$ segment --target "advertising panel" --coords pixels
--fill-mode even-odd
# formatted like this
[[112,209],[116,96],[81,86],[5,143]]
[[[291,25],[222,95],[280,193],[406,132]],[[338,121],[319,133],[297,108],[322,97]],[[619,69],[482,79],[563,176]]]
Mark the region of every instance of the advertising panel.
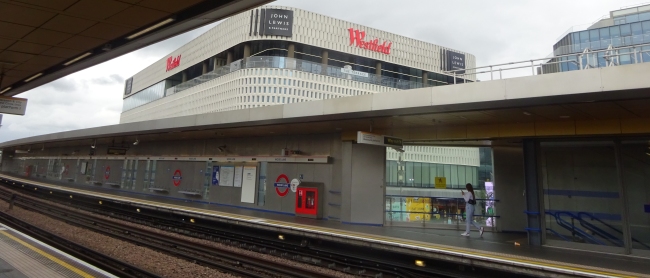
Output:
[[259,27],[260,35],[265,36],[276,36],[291,37],[293,28],[293,11],[289,10],[277,9],[262,9],[260,17],[260,23]]
[[257,168],[256,166],[244,166],[243,169],[241,199],[240,201],[243,203],[254,203],[255,201],[256,188]]
[[219,185],[220,176],[219,174],[220,166],[213,166],[212,175],[212,185]]
[[463,54],[448,50],[443,50],[444,56],[447,57],[443,60],[447,64],[442,67],[447,71],[458,70],[462,70],[455,73],[459,74],[462,74],[466,72],[462,69],[466,69],[465,62],[465,54]]
[[220,178],[219,185],[222,186],[228,186],[232,187],[234,184],[235,167],[231,166],[222,166],[220,169]]

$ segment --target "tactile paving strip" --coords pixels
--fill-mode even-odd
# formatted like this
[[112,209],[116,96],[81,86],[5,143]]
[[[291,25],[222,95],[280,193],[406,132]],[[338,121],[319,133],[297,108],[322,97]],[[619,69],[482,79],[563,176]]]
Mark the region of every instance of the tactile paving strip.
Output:
[[[1,257],[18,269],[24,274],[30,277],[69,277],[73,278],[84,277],[100,277],[103,275],[97,275],[97,273],[61,254],[54,252],[20,235],[6,230],[0,231],[0,249],[4,250],[8,250],[8,252],[3,251]],[[32,248],[28,247],[19,241],[29,244]]]

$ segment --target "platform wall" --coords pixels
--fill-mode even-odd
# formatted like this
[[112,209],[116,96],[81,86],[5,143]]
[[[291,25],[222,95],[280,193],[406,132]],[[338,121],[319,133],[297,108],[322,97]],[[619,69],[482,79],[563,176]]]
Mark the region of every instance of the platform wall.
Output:
[[526,201],[524,193],[525,189],[524,162],[523,151],[523,147],[493,147],[494,174],[495,178],[494,182],[496,197],[500,201],[495,204],[497,214],[501,216],[497,221],[497,229],[500,231],[515,231],[522,232],[527,226],[527,220],[524,212],[526,209]]
[[[342,163],[341,134],[315,134],[296,136],[278,136],[243,138],[218,138],[202,140],[157,141],[142,141],[136,146],[131,146],[124,158],[106,157],[107,146],[98,144],[95,149],[95,156],[78,157],[81,153],[86,154],[90,151],[90,145],[84,141],[71,146],[38,150],[3,158],[2,172],[9,173],[22,177],[26,176],[25,166],[32,166],[33,170],[28,177],[38,180],[48,180],[62,184],[71,184],[93,188],[100,187],[162,196],[178,199],[184,199],[289,214],[294,214],[295,193],[290,191],[286,196],[279,196],[276,192],[274,184],[282,173],[290,179],[299,178],[306,182],[319,182],[325,184],[324,197],[323,216],[335,220],[341,219],[341,207],[327,205],[341,203]],[[255,190],[256,194],[254,203],[241,202],[242,187],[212,185],[211,170],[215,165],[224,166],[257,166],[258,177]],[[301,151],[303,156],[330,156],[329,162],[325,163],[261,162],[239,162],[235,163],[204,161],[179,161],[174,157],[245,156],[279,156],[283,148]],[[180,183],[174,185],[174,173],[178,170],[181,174]],[[375,201],[381,204],[384,195],[377,195]],[[82,173],[82,164],[86,162],[86,172]],[[380,154],[386,152],[381,148]],[[224,145],[223,151],[218,149]],[[194,195],[186,192],[199,193]]]

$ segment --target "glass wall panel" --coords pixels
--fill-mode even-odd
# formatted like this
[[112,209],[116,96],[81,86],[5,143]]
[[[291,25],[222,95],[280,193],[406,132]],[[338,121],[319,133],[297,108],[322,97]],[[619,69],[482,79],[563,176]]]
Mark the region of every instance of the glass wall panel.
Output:
[[413,164],[413,179],[412,183],[414,187],[422,187],[422,163],[416,162],[414,163]]
[[123,101],[123,112],[140,106],[154,101],[163,98],[165,95],[165,88],[166,80],[158,83],[140,91],[130,96]]
[[643,21],[650,20],[650,12],[644,12],[646,13],[641,13],[637,16],[639,16],[639,21]]
[[620,27],[618,26],[611,26],[613,27],[609,27],[611,39],[612,41],[612,46],[616,47],[624,45],[622,43],[622,41],[620,31]]
[[412,187],[414,178],[413,175],[413,162],[405,162],[405,182],[406,182],[405,186],[410,187]]
[[590,47],[593,51],[594,50],[600,49],[600,41],[599,30],[597,29],[592,29],[594,30],[590,30],[589,33],[590,38],[589,39],[590,43]]
[[542,169],[544,205],[546,214],[546,234],[547,244],[609,251],[622,250],[623,244],[622,227],[621,203],[617,178],[617,170],[613,143],[607,142],[575,142],[563,143],[542,143],[540,164]]
[[429,163],[421,163],[422,167],[421,172],[422,170],[422,187],[432,187],[434,186],[434,182],[432,177],[431,179],[430,172],[431,164]]
[[635,142],[623,142],[621,149],[621,160],[624,186],[626,194],[629,217],[629,224],[632,240],[632,248],[634,253],[650,255],[650,158],[647,140]]

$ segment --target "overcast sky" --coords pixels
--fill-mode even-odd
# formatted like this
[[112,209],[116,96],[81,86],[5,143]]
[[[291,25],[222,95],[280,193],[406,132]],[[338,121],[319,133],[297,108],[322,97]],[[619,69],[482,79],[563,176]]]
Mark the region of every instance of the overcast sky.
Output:
[[[443,0],[279,0],[270,4],[291,6],[428,42],[471,53],[476,56],[478,66],[546,57],[552,50],[552,45],[571,27],[583,28],[613,10],[647,1],[609,0],[547,0],[543,1],[523,0]],[[0,142],[44,134],[101,126],[118,124],[121,111],[124,80],[209,29],[212,25],[189,32],[60,79],[17,96],[29,99],[25,116],[4,115],[0,129]]]

